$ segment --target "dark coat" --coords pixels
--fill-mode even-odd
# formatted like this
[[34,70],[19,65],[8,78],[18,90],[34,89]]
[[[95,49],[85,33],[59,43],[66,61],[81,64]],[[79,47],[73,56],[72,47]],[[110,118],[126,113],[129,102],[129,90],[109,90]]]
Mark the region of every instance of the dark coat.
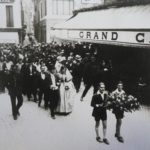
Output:
[[47,90],[46,91],[50,89],[50,86],[52,83],[50,75],[51,74],[45,73],[45,77],[44,81],[41,77],[41,74],[38,75],[38,88],[41,90],[45,90],[43,91]]
[[29,65],[25,68],[26,72],[26,76],[27,84],[27,88],[30,88],[34,91],[36,91],[38,87],[38,73],[35,66],[32,65],[32,71],[30,74],[30,66]]
[[[107,102],[108,96],[107,94],[104,94],[104,101],[102,98],[100,94],[96,94],[94,95],[93,95],[91,103],[91,106],[94,107],[93,111],[92,116],[96,116],[95,117],[99,116],[102,111],[106,111],[106,110],[105,106]],[[102,104],[102,106],[100,107],[96,107],[96,104]]]
[[[37,76],[37,71],[35,66],[33,64],[32,66],[32,76]],[[26,75],[29,76],[30,76],[30,66],[29,64],[26,68]]]
[[16,73],[10,72],[6,77],[6,86],[9,91],[9,94],[21,94],[22,92],[23,81],[22,74],[18,73]]
[[74,79],[78,79],[82,77],[82,74],[83,68],[81,64],[78,65],[76,64],[73,65],[72,74]]
[[91,63],[87,63],[84,67],[83,72],[83,80],[85,84],[95,84],[101,81],[101,72],[102,72],[100,64],[99,64],[95,62],[89,62]]

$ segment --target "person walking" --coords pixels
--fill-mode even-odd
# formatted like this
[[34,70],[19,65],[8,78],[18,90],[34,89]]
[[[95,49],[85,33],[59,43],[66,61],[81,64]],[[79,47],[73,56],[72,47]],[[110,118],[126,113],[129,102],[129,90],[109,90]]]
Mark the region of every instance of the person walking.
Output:
[[59,113],[64,114],[68,114],[72,112],[73,108],[73,101],[75,89],[74,88],[72,80],[72,76],[68,69],[64,66],[62,66],[60,70],[60,74],[59,72],[58,77],[61,83],[60,84],[59,93],[60,91],[60,98],[56,112],[57,111]]
[[[122,120],[124,117],[124,111],[122,107],[118,107],[117,104],[113,109],[113,113],[115,114],[116,120],[116,130],[115,137],[116,137],[118,141],[123,143],[124,141],[123,137],[121,136],[121,132]],[[123,83],[124,82],[120,81],[117,86],[117,89],[114,91],[113,91],[111,95],[112,95],[112,97],[114,100],[119,102],[120,100],[120,99],[122,100],[126,98],[124,98],[126,93],[125,92],[123,89]]]
[[31,60],[30,58],[28,61],[28,63],[29,63],[26,68],[27,82],[27,95],[29,102],[31,99],[32,94],[34,98],[34,102],[37,102],[37,78],[38,80],[37,76],[38,78],[36,67],[34,66],[32,61]]
[[[107,113],[106,106],[108,98],[108,94],[105,90],[105,85],[102,81],[99,85],[99,89],[97,93],[93,95],[91,103],[92,108],[93,106],[93,111],[92,115],[95,119],[95,124],[96,140],[99,142],[103,142],[108,145],[109,145],[109,142],[107,138],[106,139],[107,123]],[[103,141],[101,138],[99,134],[100,119],[101,121],[102,119],[103,129]]]
[[57,118],[55,116],[55,112],[58,104],[59,96],[59,91],[58,87],[59,88],[57,84],[56,72],[56,68],[53,66],[49,66],[48,68],[50,72],[49,75],[50,75],[49,84],[50,89],[49,92],[49,98],[50,106],[49,104],[51,113],[52,120],[53,119]]
[[0,60],[0,93],[4,93],[5,91],[4,84],[5,86],[4,79],[5,79],[4,74],[5,76],[4,71],[4,59],[1,55]]
[[22,88],[22,75],[21,75],[19,67],[15,64],[14,63],[11,67],[11,69],[9,73],[7,74],[7,78],[6,85],[7,89],[8,89],[11,102],[12,109],[12,113],[14,120],[17,120],[18,116],[20,116],[19,108],[20,110],[20,108],[23,104]]
[[48,105],[49,97],[48,99],[49,89],[49,80],[48,73],[47,73],[44,65],[43,64],[40,68],[41,71],[38,77],[38,87],[39,91],[38,94],[39,100],[38,105],[40,108],[42,99],[43,95],[44,97],[44,105],[45,109],[48,109]]

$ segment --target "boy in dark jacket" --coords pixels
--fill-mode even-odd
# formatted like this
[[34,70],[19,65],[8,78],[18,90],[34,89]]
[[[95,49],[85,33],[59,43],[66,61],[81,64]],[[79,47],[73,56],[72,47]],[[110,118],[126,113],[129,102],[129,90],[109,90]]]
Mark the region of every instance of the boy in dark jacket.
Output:
[[[93,95],[91,103],[91,105],[94,109],[93,110],[92,116],[94,117],[96,122],[95,126],[96,136],[96,140],[99,142],[103,142],[108,145],[109,143],[108,139],[106,138],[107,122],[107,116],[106,103],[108,98],[108,94],[105,90],[105,84],[101,82],[99,85],[99,91],[94,95]],[[103,128],[103,139],[102,141],[99,135],[99,132],[100,120],[102,120]]]

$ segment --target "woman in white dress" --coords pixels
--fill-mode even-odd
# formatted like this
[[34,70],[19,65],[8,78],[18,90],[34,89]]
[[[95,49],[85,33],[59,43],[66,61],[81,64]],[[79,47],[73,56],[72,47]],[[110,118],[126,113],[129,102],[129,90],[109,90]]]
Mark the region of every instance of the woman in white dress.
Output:
[[71,113],[73,109],[73,102],[75,90],[74,91],[74,86],[72,80],[72,76],[68,69],[66,67],[62,66],[60,70],[60,73],[58,73],[58,77],[60,81],[60,90],[59,88],[60,94],[60,98],[58,106],[56,110],[57,113],[61,113],[66,114]]

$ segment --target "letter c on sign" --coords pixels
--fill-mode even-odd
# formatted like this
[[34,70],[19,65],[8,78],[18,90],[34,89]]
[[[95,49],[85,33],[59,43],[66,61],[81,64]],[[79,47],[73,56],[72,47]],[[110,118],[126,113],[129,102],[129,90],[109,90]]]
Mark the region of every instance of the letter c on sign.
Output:
[[79,35],[80,38],[83,38],[84,36],[83,32],[80,32]]
[[145,37],[144,33],[138,33],[136,36],[136,41],[142,43],[144,43],[144,35]]

